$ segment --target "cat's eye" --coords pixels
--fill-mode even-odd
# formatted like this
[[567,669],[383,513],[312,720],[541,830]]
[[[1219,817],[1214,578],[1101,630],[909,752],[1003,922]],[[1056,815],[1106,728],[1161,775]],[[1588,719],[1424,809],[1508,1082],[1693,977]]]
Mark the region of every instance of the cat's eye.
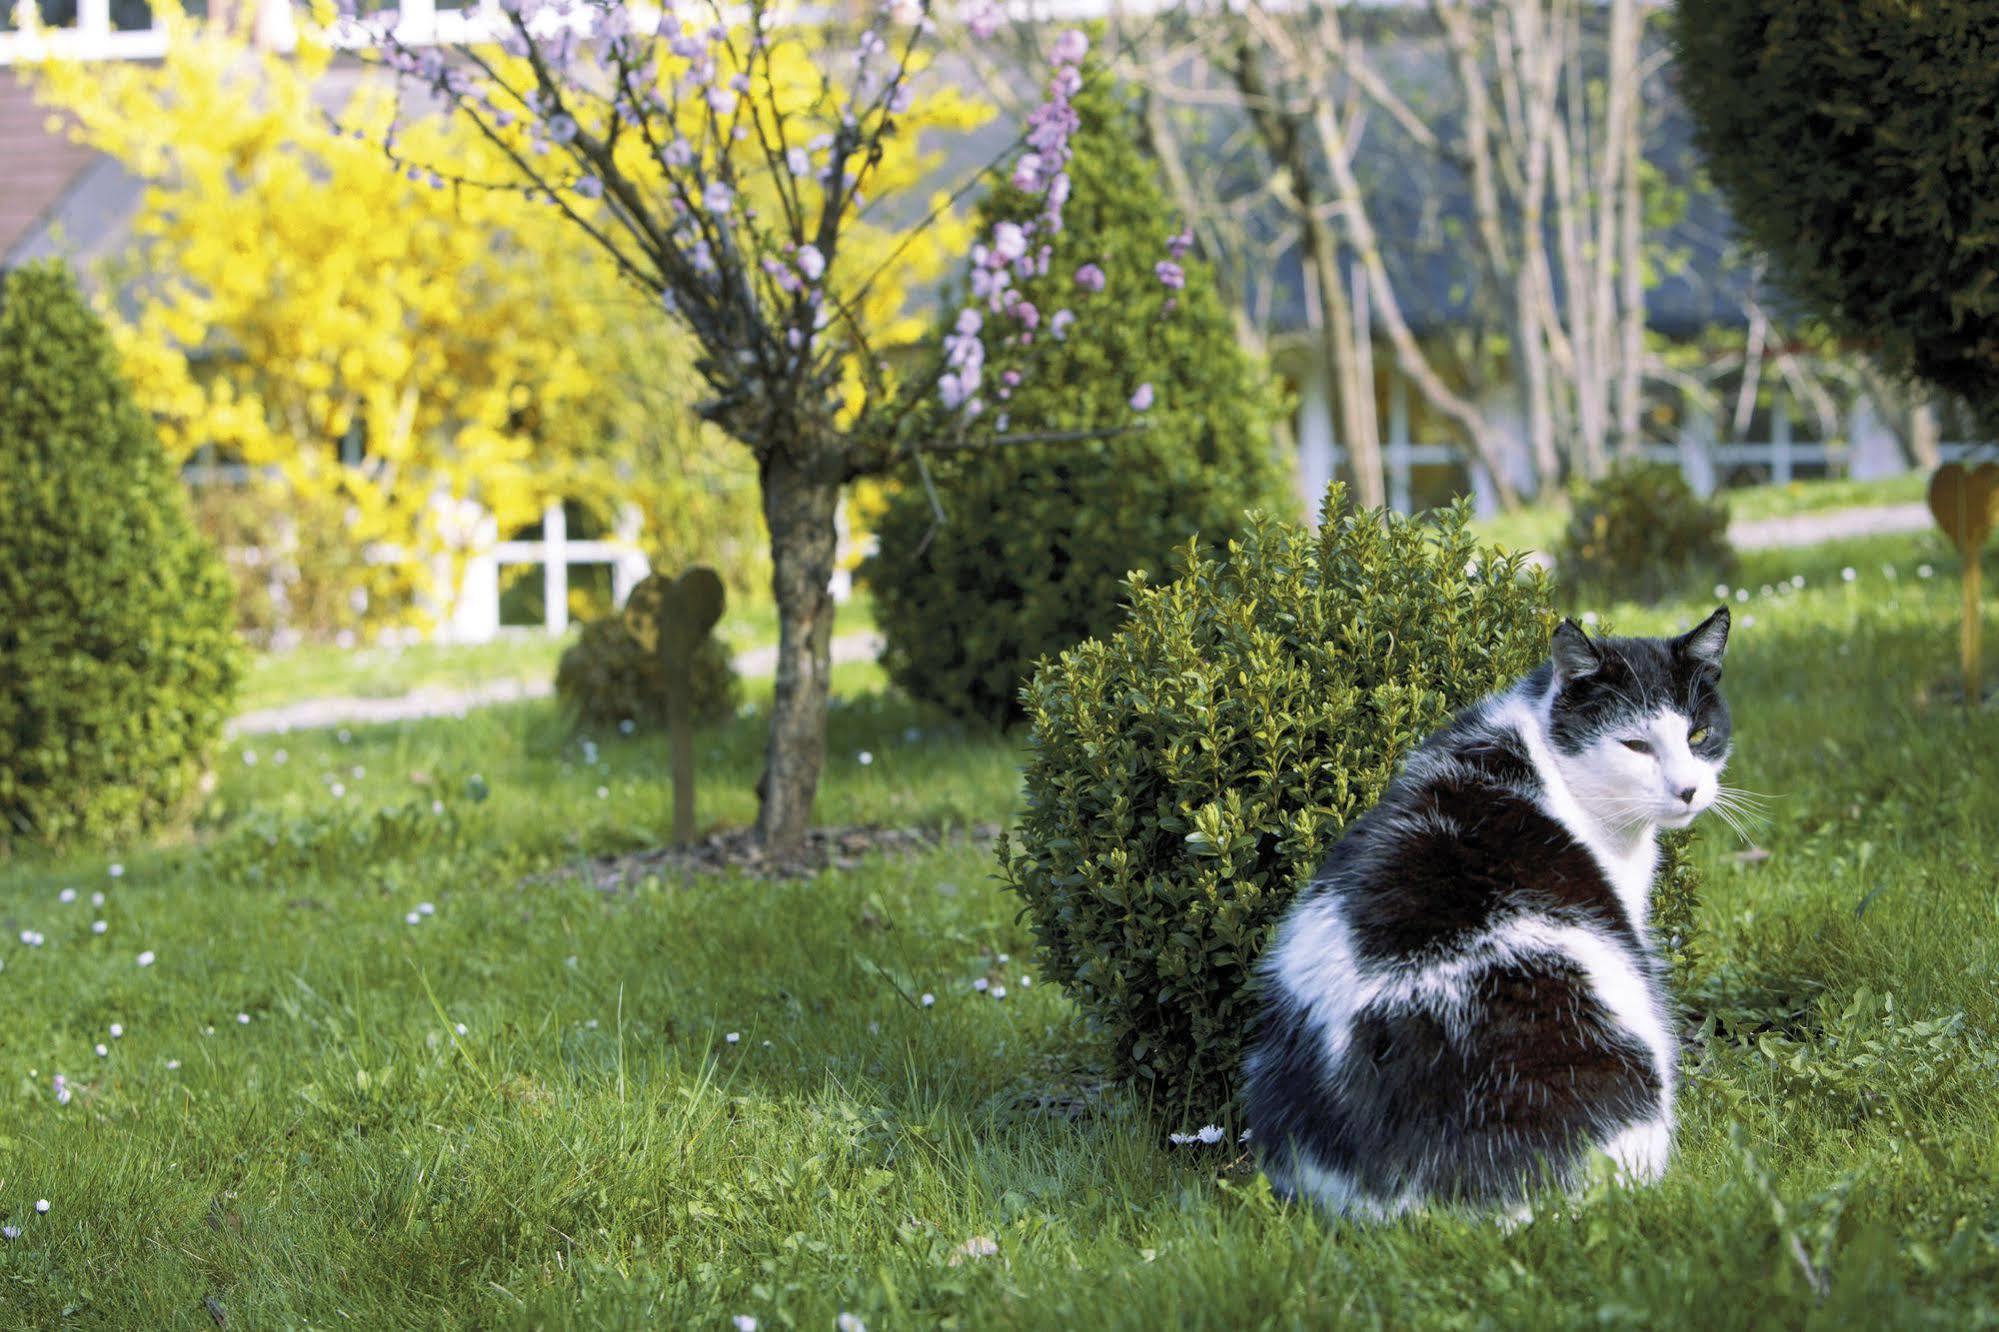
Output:
[[1636,753],[1648,755],[1652,753],[1652,746],[1644,740],[1632,739],[1626,739],[1621,742],[1626,748]]
[[1688,741],[1690,745],[1698,745],[1706,741],[1709,735],[1709,729],[1706,725],[1695,728],[1689,732]]

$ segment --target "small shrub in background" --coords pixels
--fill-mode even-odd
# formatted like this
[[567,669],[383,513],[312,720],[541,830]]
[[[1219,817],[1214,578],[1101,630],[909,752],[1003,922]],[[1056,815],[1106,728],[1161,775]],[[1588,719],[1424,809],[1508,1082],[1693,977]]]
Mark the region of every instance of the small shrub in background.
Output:
[[1227,552],[1194,559],[1183,579],[1159,588],[1134,579],[1130,614],[1117,633],[1080,644],[1037,672],[1026,696],[1033,737],[1020,827],[1000,845],[1001,874],[1026,905],[1044,960],[1109,1042],[1115,1067],[1175,1123],[1229,1123],[1242,1044],[1257,1011],[1249,980],[1270,930],[1345,825],[1376,802],[1403,755],[1453,713],[1545,660],[1552,621],[1546,584],[1517,558],[1479,550],[1461,504],[1433,523],[1352,510],[1334,486],[1321,532],[1260,516]]
[[0,851],[17,842],[50,844],[126,837],[156,826],[187,804],[231,707],[241,668],[228,573],[191,523],[185,495],[148,419],[133,403],[105,331],[60,264],[17,269],[0,288]]
[[[863,566],[885,642],[882,663],[896,685],[957,715],[1004,725],[1021,717],[1020,691],[1037,661],[1114,627],[1122,615],[1125,577],[1134,569],[1162,577],[1189,536],[1219,546],[1243,529],[1245,508],[1289,511],[1294,503],[1272,446],[1279,401],[1264,372],[1241,350],[1209,269],[1188,257],[1160,278],[1177,225],[1152,163],[1139,152],[1137,127],[1115,88],[1101,80],[1075,98],[1081,119],[1069,172],[1074,187],[1045,272],[1015,283],[1045,320],[1031,371],[1018,390],[987,384],[987,411],[1004,415],[1010,433],[1086,431],[1130,424],[1132,396],[1147,384],[1153,399],[1140,432],[1078,443],[1019,445],[937,455],[928,462],[946,519],[941,527],[914,469],[898,477],[877,525],[878,553]],[[999,221],[1028,221],[1042,205],[1039,199],[1002,186],[983,205],[977,230],[987,235]],[[1079,283],[1076,274],[1090,264],[1102,275],[1101,291]],[[1071,311],[1075,324],[1060,339],[1055,320]]]
[[[667,700],[664,670],[658,653],[648,652],[629,632],[620,614],[589,622],[558,662],[556,693],[579,725],[610,728],[631,720],[638,729],[663,732],[667,726]],[[696,725],[707,725],[734,715],[740,685],[727,644],[712,635],[704,640],[692,659],[692,708]]]
[[1594,483],[1581,484],[1572,492],[1570,517],[1556,555],[1557,579],[1575,596],[1651,603],[1707,585],[1734,572],[1735,556],[1727,538],[1728,511],[1721,499],[1702,500],[1691,490],[1679,468],[1667,463],[1622,461]]

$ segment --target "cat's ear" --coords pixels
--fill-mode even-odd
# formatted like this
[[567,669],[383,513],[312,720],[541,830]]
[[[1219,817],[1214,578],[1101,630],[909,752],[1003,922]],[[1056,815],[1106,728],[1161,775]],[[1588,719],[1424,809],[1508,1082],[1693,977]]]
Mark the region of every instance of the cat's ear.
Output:
[[1588,677],[1603,668],[1602,651],[1573,619],[1564,618],[1554,631],[1551,642],[1551,652],[1557,684],[1566,684]]
[[1684,659],[1709,666],[1718,670],[1721,666],[1731,624],[1731,617],[1727,606],[1719,608],[1698,626],[1673,641],[1675,652]]

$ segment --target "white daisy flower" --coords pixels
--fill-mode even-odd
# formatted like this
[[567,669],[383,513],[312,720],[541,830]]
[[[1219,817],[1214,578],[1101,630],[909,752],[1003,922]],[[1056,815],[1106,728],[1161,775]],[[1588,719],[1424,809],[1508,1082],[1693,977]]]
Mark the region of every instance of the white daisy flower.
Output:
[[154,964],[155,958],[155,953],[151,950],[145,950],[138,954],[136,961],[138,966],[143,967],[148,967]]

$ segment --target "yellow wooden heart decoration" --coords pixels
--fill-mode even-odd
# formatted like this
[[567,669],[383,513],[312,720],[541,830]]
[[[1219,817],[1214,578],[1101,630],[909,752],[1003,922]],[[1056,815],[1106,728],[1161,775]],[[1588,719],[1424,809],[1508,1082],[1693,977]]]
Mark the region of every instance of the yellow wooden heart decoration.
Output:
[[1999,517],[1999,463],[1987,462],[1970,468],[1958,463],[1944,464],[1933,476],[1928,493],[1929,508],[1939,525],[1967,560],[1983,546]]

